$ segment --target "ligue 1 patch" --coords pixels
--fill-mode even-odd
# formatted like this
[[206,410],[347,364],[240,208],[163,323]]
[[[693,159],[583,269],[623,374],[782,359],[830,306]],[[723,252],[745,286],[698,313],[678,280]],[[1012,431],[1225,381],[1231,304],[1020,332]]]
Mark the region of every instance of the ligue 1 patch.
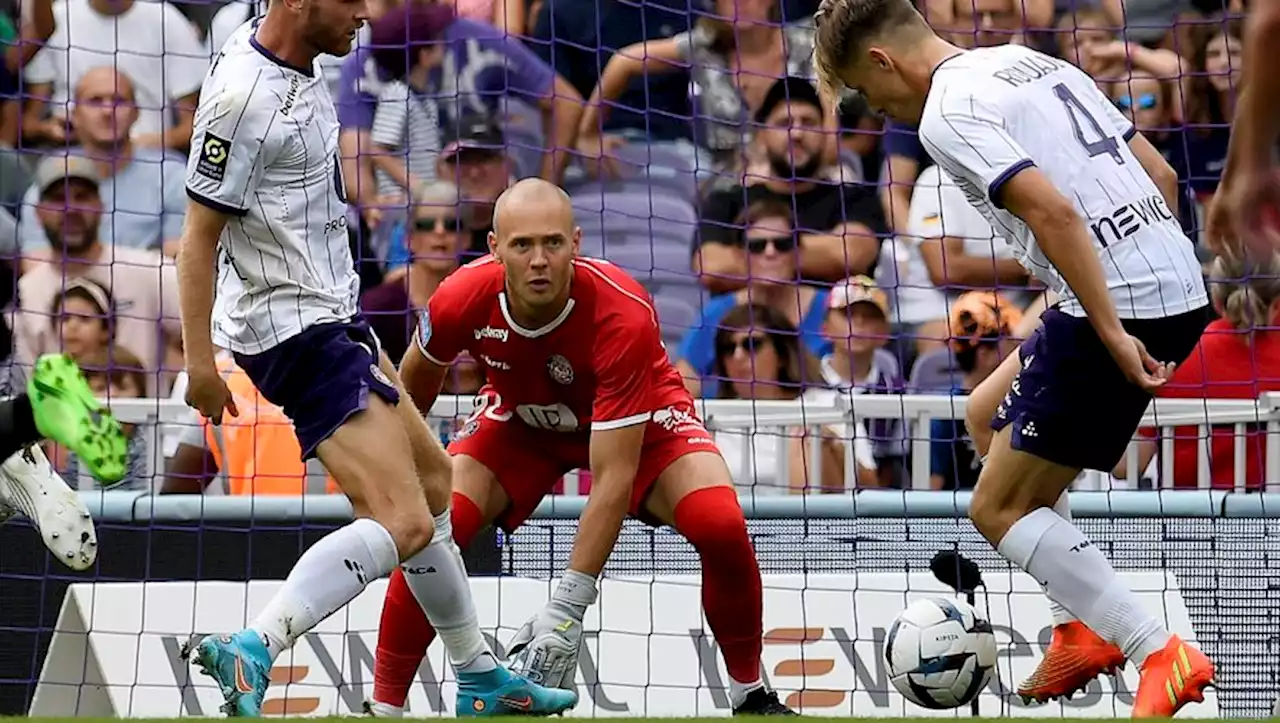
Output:
[[425,349],[431,338],[432,334],[432,328],[430,315],[428,309],[424,308],[419,313],[418,336],[418,342],[420,346]]
[[574,371],[568,360],[564,357],[560,355],[553,355],[548,362],[548,372],[553,380],[562,385],[568,385],[572,383],[574,379]]
[[380,383],[391,388],[395,386],[387,375],[382,371],[377,363],[373,363],[370,368],[370,372],[373,378]]
[[206,132],[200,148],[200,153],[196,167],[196,173],[217,182],[223,182],[225,175],[227,162],[229,158],[231,147],[231,141]]

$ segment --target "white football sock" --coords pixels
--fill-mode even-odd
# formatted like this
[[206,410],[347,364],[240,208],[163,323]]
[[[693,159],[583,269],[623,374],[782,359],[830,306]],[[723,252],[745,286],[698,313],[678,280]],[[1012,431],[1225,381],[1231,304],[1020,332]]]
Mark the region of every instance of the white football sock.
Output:
[[744,702],[748,694],[757,689],[765,687],[761,678],[749,683],[745,683],[737,681],[730,676],[727,676],[729,683],[729,696],[732,708],[736,708]]
[[446,648],[456,670],[467,672],[483,672],[497,667],[496,659],[482,637],[464,563],[459,550],[453,540],[450,512],[447,508],[443,513],[435,517],[435,533],[429,545],[401,564],[407,584]]
[[390,573],[398,562],[399,555],[396,544],[390,533],[380,523],[363,517],[323,537],[300,556],[284,583],[250,627],[262,637],[273,662],[283,651],[292,647],[299,638],[361,593],[368,583]]
[[403,707],[372,701],[367,703],[369,713],[374,717],[379,718],[402,718],[404,714]]
[[[1057,626],[1078,620],[1077,618],[1050,597],[1049,604],[1053,625]],[[1053,506],[1053,511],[1068,522],[1073,520],[1070,508],[1069,497],[1069,490],[1064,490]],[[1047,598],[1048,594],[1047,588],[1043,588]]]
[[1022,518],[1011,527],[996,548],[1000,554],[1030,574],[1045,587],[1049,595],[1106,640],[1116,643],[1128,658],[1140,664],[1151,654],[1163,648],[1171,636],[1160,621],[1143,611],[1134,594],[1122,583],[1105,557],[1080,531],[1049,508],[1039,508]]

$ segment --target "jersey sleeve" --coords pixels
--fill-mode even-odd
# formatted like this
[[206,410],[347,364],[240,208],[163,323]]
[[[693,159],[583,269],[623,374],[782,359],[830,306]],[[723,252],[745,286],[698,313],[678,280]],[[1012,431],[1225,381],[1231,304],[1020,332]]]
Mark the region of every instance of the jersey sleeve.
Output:
[[430,361],[441,366],[449,366],[460,353],[466,350],[467,311],[475,302],[466,295],[466,283],[460,280],[464,273],[456,272],[445,279],[430,298],[426,307],[418,312],[418,322],[414,337],[417,348]]
[[1001,201],[1001,188],[1019,172],[1035,165],[1029,154],[1006,130],[1003,115],[991,104],[972,96],[960,98],[953,93],[950,97],[944,96],[936,107],[927,110],[920,127],[920,139],[929,153],[942,168],[956,178],[964,180],[982,190],[997,208],[1003,208]]
[[238,216],[246,215],[254,192],[260,183],[264,169],[278,153],[285,138],[274,123],[278,105],[270,94],[258,91],[262,78],[260,72],[254,77],[212,88],[200,101],[195,120],[186,174],[186,194],[193,200],[220,212]]
[[629,321],[598,331],[596,347],[596,390],[592,412],[592,431],[604,431],[623,428],[648,421],[653,411],[650,395],[654,360],[660,345],[656,321],[641,320],[637,313],[634,321]]

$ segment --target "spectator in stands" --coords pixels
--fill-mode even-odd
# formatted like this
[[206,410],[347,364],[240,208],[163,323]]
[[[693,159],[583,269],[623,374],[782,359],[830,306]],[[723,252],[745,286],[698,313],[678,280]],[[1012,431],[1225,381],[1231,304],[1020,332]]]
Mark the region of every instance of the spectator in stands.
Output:
[[39,201],[35,212],[50,245],[50,258],[35,261],[19,281],[20,307],[15,317],[16,355],[18,363],[29,366],[41,354],[60,351],[59,340],[48,320],[53,299],[70,279],[87,278],[103,286],[115,298],[115,340],[138,355],[147,374],[147,390],[152,395],[166,391],[170,380],[163,367],[167,353],[181,344],[176,268],[158,252],[104,244],[97,235],[103,206],[99,191],[101,180],[97,166],[87,158],[71,155],[45,157],[37,167],[35,184]]
[[[76,88],[71,120],[80,146],[68,152],[88,158],[96,165],[102,182],[99,191],[104,208],[97,236],[103,244],[162,251],[175,256],[185,211],[185,160],[177,155],[164,149],[140,146],[130,137],[138,117],[133,84],[129,78],[106,65],[84,71]],[[40,200],[38,188],[30,187],[23,200],[22,221],[22,250],[24,255],[42,257],[48,255],[49,241],[37,216]]]
[[[734,306],[723,320],[723,325],[715,336],[715,376],[722,380],[718,398],[752,400],[797,400],[810,385],[821,384],[821,374],[813,357],[799,344],[797,331],[784,316],[769,307],[750,304]],[[837,440],[823,438],[823,467],[820,480],[808,477],[802,430],[781,428],[752,430],[719,430],[715,437],[736,485],[750,494],[764,495],[806,492],[810,484],[825,489],[843,489],[843,450]],[[780,461],[787,463],[790,480],[779,479]]]
[[426,308],[429,299],[441,282],[458,267],[460,255],[465,247],[467,239],[458,217],[459,195],[457,187],[449,181],[437,180],[423,186],[415,202],[412,227],[408,231],[408,244],[411,260],[408,266],[390,274],[383,284],[365,293],[361,300],[362,309],[390,358],[400,360],[407,349],[417,321],[415,310]]
[[189,146],[197,97],[209,61],[194,27],[175,6],[165,1],[139,2],[135,0],[65,0],[57,5],[56,31],[24,70],[30,102],[26,109],[24,133],[28,142],[68,143],[65,112],[85,73],[109,59],[117,70],[134,81],[139,120],[133,130],[135,143],[184,151]]
[[338,492],[337,486],[317,458],[302,462],[301,449],[292,424],[281,410],[263,397],[246,374],[235,362],[230,353],[220,352],[217,359],[218,366],[235,400],[239,415],[226,417],[221,425],[213,425],[193,410],[179,437],[176,452],[168,461],[160,494],[198,494],[207,490],[209,485],[219,476],[223,477],[226,493],[233,495],[279,495],[324,494]]
[[[99,348],[78,360],[91,390],[100,397],[109,401],[113,399],[136,399],[146,397],[146,377],[139,359],[126,348]],[[122,482],[114,488],[151,491],[151,483],[149,463],[150,438],[140,426],[123,423],[122,428],[128,439],[127,452],[128,457],[127,470]],[[46,442],[46,453],[54,467],[72,488],[87,490],[101,489],[101,485],[82,466],[76,455],[56,444]]]
[[1195,199],[1190,186],[1190,170],[1187,160],[1186,128],[1178,121],[1182,99],[1179,82],[1163,82],[1145,71],[1135,70],[1125,82],[1111,84],[1111,96],[1114,103],[1161,153],[1178,175],[1180,198],[1178,213],[1184,230],[1193,239],[1198,237],[1200,225],[1196,221]]
[[743,255],[743,276],[749,284],[739,291],[713,298],[704,305],[701,321],[686,333],[675,354],[677,368],[684,377],[691,393],[715,396],[718,380],[705,378],[714,369],[716,361],[715,340],[723,319],[734,309],[744,304],[754,304],[770,309],[771,313],[786,320],[789,328],[798,329],[806,350],[818,357],[830,347],[821,332],[828,294],[825,289],[798,284],[799,238],[790,221],[791,207],[777,200],[766,199],[755,202],[734,220],[740,230],[734,249]]
[[740,289],[746,280],[740,220],[743,209],[758,201],[770,201],[793,210],[789,219],[798,240],[800,277],[806,280],[832,281],[873,269],[879,253],[880,237],[886,230],[882,211],[873,187],[848,181],[840,166],[826,163],[823,155],[828,136],[824,134],[823,108],[815,86],[806,79],[790,77],[775,82],[757,110],[756,120],[764,125],[755,139],[765,159],[748,170],[740,182],[725,183],[712,190],[702,206],[700,228],[693,252],[693,267],[713,293]]
[[[702,124],[704,142],[718,167],[736,170],[743,168],[742,149],[751,149],[752,130],[745,121],[753,117],[757,124],[769,111],[764,107],[778,78],[790,76],[809,80],[816,77],[813,65],[813,28],[811,22],[780,24],[780,5],[774,0],[714,0],[712,14],[699,17],[691,29],[671,37],[635,43],[616,52],[609,59],[592,94],[579,129],[579,145],[584,155],[592,158],[607,155],[620,140],[616,136],[601,142],[602,124],[613,105],[637,77],[649,77],[687,67],[699,94],[697,123]],[[818,139],[830,143],[834,152],[834,115],[820,111],[817,128],[832,132]]]
[[924,0],[922,10],[927,21],[945,39],[962,48],[989,47],[1010,43],[1029,45],[1026,36],[1028,32],[1038,29],[1046,29],[1052,26],[1055,8],[1054,0]]
[[[884,348],[890,337],[888,296],[868,276],[858,276],[843,281],[831,290],[822,327],[824,337],[830,341],[830,352],[820,358],[820,368],[826,388],[806,391],[805,400],[829,408],[834,406],[836,396],[847,396],[846,400],[856,408],[858,395],[888,395],[905,393],[905,384],[898,360]],[[875,473],[860,481],[863,486],[896,487],[906,481],[907,429],[900,417],[861,420],[854,441],[857,453],[857,438],[865,439],[871,446],[871,461],[864,466]]]
[[1095,56],[1094,50],[1110,45],[1118,40],[1116,30],[1124,25],[1112,23],[1103,8],[1088,6],[1080,6],[1063,13],[1055,26],[1055,36],[1058,57],[1080,68],[1096,80],[1101,76],[1116,77],[1110,67],[1115,62],[1114,57],[1107,60]]
[[[648,0],[642,4],[622,0],[556,0],[543,3],[532,31],[531,48],[585,97],[590,97],[598,84],[601,72],[615,52],[639,43],[679,36],[689,29],[691,12],[688,0]],[[672,145],[691,156],[699,151],[693,143],[693,112],[690,101],[690,72],[686,67],[669,67],[665,72],[633,77],[603,120],[603,127],[591,125],[597,154],[600,150],[602,132],[605,149],[613,149],[623,142]]]
[[[1223,317],[1210,323],[1193,353],[1177,368],[1168,383],[1157,391],[1158,398],[1256,399],[1265,392],[1280,391],[1280,255],[1272,254],[1267,260],[1256,262],[1238,258],[1216,257],[1210,270],[1210,289],[1216,309]],[[1203,443],[1199,426],[1176,427],[1173,431],[1173,486],[1194,488],[1198,483],[1198,455]],[[1211,427],[1208,463],[1212,487],[1231,490],[1235,481],[1235,425],[1222,425]],[[1254,491],[1267,481],[1265,468],[1266,424],[1250,425],[1245,438],[1245,485]],[[1139,442],[1139,470],[1145,469],[1158,450],[1153,430],[1143,430],[1147,441]],[[1115,474],[1123,479],[1127,472],[1127,458],[1116,467]]]
[[1185,135],[1186,161],[1189,171],[1191,188],[1199,201],[1206,206],[1216,190],[1225,162],[1230,131],[1229,124],[1234,111],[1235,93],[1239,86],[1239,78],[1242,65],[1242,33],[1243,21],[1237,18],[1193,26],[1191,33],[1193,44],[1183,79],[1182,95],[1186,104],[1184,115],[1187,131]]
[[[995,292],[975,291],[961,295],[952,306],[950,317],[951,346],[962,375],[960,386],[951,391],[953,395],[967,395],[992,373],[1007,355],[1015,352],[1020,341],[1012,336],[1022,320],[1022,314],[1014,303]],[[963,419],[934,419],[930,429],[930,473],[931,487],[936,490],[974,489],[981,467],[981,462]]]
[[[899,355],[908,366],[913,357],[946,347],[948,339],[948,305],[964,292],[973,289],[1002,289],[1008,292],[1027,285],[1031,277],[1014,258],[1012,250],[1002,238],[998,238],[986,219],[970,205],[960,188],[936,166],[930,166],[917,179],[912,196],[912,203],[905,234],[897,239],[906,252],[905,261],[900,267],[895,290],[894,336],[908,346]],[[1025,301],[1017,295],[1015,301]]]
[[114,336],[116,323],[115,303],[108,289],[94,280],[86,278],[71,278],[55,296],[49,310],[49,323],[61,350],[82,366],[97,358],[109,358],[116,347]]
[[[575,143],[583,97],[520,42],[488,24],[455,17],[449,4],[415,2],[389,12],[373,23],[371,49],[360,48],[345,60],[338,107],[343,130],[356,132],[371,127],[381,83],[398,80],[415,87],[429,88],[437,101],[441,126],[459,122],[464,115],[474,113],[497,119],[502,97],[524,102],[542,109],[545,152],[539,176],[558,184]],[[359,81],[371,71],[376,77],[372,83]],[[365,65],[369,57],[375,61],[372,66]]]

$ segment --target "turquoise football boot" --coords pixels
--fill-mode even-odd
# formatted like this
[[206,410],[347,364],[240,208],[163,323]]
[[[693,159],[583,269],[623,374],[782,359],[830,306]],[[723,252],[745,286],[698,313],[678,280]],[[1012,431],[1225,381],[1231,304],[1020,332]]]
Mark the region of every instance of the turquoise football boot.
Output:
[[494,669],[480,673],[457,672],[458,684],[456,716],[461,717],[477,717],[521,715],[526,716],[545,716],[559,714],[573,708],[579,700],[576,691],[542,687],[500,665]]
[[232,636],[220,635],[206,637],[192,650],[184,651],[200,671],[217,681],[225,701],[221,709],[230,717],[260,717],[264,697],[270,682],[269,677],[271,662],[268,651],[256,632],[249,630],[244,630]]

